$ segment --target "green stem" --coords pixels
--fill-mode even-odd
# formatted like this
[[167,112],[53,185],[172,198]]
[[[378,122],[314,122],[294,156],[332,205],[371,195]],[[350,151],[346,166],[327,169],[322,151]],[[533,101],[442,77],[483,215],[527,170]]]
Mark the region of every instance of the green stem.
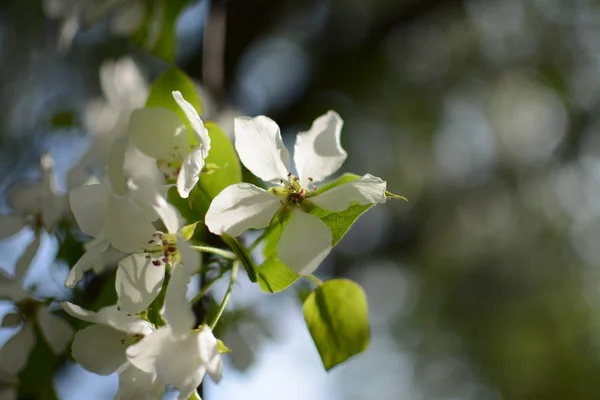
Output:
[[225,309],[231,295],[231,294],[239,268],[241,262],[237,261],[233,264],[231,273],[230,280],[226,293],[218,310],[210,326],[213,331]]
[[217,278],[210,281],[206,284],[204,285],[200,291],[190,302],[192,305],[196,303],[201,300],[212,286],[218,279],[219,278]]
[[323,283],[323,281],[322,281],[313,275],[305,275],[304,277],[314,282],[317,286],[321,286]]
[[209,246],[197,245],[191,245],[190,247],[193,249],[203,252],[209,253],[221,256],[228,259],[235,260],[237,259],[236,255],[232,252],[218,248],[213,247]]

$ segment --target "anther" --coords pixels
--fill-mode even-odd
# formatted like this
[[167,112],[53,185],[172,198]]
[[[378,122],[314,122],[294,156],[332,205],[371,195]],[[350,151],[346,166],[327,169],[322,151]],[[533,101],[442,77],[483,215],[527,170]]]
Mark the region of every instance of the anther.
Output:
[[162,263],[158,260],[154,260],[153,259],[152,264],[156,266],[160,266],[161,264]]

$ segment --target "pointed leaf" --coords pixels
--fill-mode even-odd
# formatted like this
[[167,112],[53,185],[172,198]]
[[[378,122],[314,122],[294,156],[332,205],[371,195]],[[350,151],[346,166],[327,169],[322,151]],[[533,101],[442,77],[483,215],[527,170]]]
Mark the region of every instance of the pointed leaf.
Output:
[[304,303],[303,312],[307,326],[321,357],[325,369],[329,370],[353,356],[362,352],[367,348],[369,341],[369,335],[368,308],[365,293],[359,285],[352,281],[344,279],[336,279],[325,282],[308,296]]
[[185,113],[173,98],[172,91],[180,91],[185,100],[191,104],[195,108],[199,115],[201,115],[202,109],[202,104],[192,80],[182,71],[175,67],[170,67],[156,79],[152,85],[148,99],[146,103],[146,107],[158,107],[165,108],[176,113],[184,123],[185,122],[189,132],[193,131]]
[[185,226],[180,229],[181,236],[187,241],[189,241],[192,237],[197,226],[198,222],[196,222]]

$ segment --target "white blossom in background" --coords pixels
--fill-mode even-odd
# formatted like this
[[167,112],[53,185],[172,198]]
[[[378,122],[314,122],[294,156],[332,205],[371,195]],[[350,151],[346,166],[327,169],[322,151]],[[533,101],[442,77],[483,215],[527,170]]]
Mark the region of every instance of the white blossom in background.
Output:
[[164,395],[164,383],[157,379],[156,374],[145,372],[131,364],[126,357],[127,348],[153,332],[154,328],[152,324],[137,316],[128,315],[119,310],[117,306],[104,307],[97,312],[89,311],[69,302],[60,303],[65,312],[76,318],[93,324],[77,332],[72,345],[72,356],[83,367],[89,371],[102,375],[108,375],[116,371],[119,375],[119,388],[115,398],[123,400],[134,399],[162,399]]
[[267,191],[249,183],[234,184],[226,188],[214,198],[206,215],[205,223],[212,233],[238,236],[249,229],[259,229],[267,227],[277,212],[283,207],[294,207],[295,211],[285,226],[278,244],[277,252],[280,259],[292,270],[300,274],[311,274],[332,249],[332,235],[328,226],[317,217],[298,210],[305,200],[331,212],[345,211],[353,202],[362,205],[386,202],[386,182],[369,174],[316,195],[311,194],[312,183],[321,181],[336,172],[348,156],[339,142],[343,122],[337,113],[330,111],[314,121],[309,131],[299,133],[296,138],[294,157],[298,178],[290,173],[290,158],[288,150],[284,147],[278,124],[264,115],[253,118],[235,118],[235,146],[241,161],[252,173],[266,182],[278,184]]
[[201,172],[204,167],[206,158],[210,149],[210,138],[207,130],[193,106],[185,100],[179,90],[172,93],[174,99],[184,112],[193,131],[191,136],[185,124],[175,112],[164,108],[150,107],[134,111],[131,117],[129,128],[129,135],[132,141],[142,152],[155,159],[159,168],[163,172],[165,179],[176,181],[177,190],[182,198],[187,198],[199,180]]
[[[178,265],[174,269],[166,291],[164,305],[161,311],[161,315],[168,325],[161,327],[127,349],[127,358],[132,365],[149,374],[156,374],[159,380],[174,387],[180,392],[178,399],[186,400],[193,394],[202,381],[207,372],[216,383],[220,380],[222,369],[222,360],[217,340],[208,326],[203,326],[198,329],[193,329],[195,325],[195,318],[190,305],[186,298],[187,287],[192,275],[197,271],[188,263]],[[189,254],[183,257],[190,258],[195,257],[199,263],[199,254],[189,249],[185,249]]]
[[0,300],[7,300],[13,302],[15,309],[4,316],[1,327],[16,327],[21,326],[21,328],[14,336],[10,338],[0,350],[0,375],[5,375],[16,379],[18,374],[27,364],[28,357],[36,342],[35,330],[38,329],[55,354],[62,354],[66,349],[73,335],[73,330],[67,322],[51,313],[42,302],[34,298],[32,294],[23,287],[24,276],[40,247],[40,237],[36,236],[16,263],[14,276],[8,276],[0,270]]
[[133,33],[138,26],[142,23],[146,10],[143,0],[107,0],[103,1],[87,0],[42,0],[42,6],[43,12],[48,18],[61,20],[58,48],[63,54],[69,50],[73,40],[82,26],[89,25],[99,20],[112,13],[111,25],[112,31],[115,35],[127,36]]
[[55,225],[64,215],[67,210],[66,196],[58,190],[53,168],[54,162],[49,153],[42,155],[40,162],[41,170],[41,179],[37,182],[26,182],[15,186],[8,192],[8,201],[13,210],[13,214],[0,215],[0,239],[9,237],[17,233],[27,226],[37,232],[40,227],[50,232]]
[[[92,101],[86,107],[84,117],[85,127],[91,138],[91,143],[88,149],[69,173],[68,180],[71,187],[80,186],[88,177],[90,167],[96,164],[103,168],[109,164],[111,152],[117,140],[126,134],[132,111],[144,107],[149,91],[146,80],[131,57],[123,57],[115,61],[111,60],[104,61],[100,67],[100,81],[103,97]],[[128,177],[147,176],[158,183],[162,182],[162,177],[155,164],[154,160],[141,152],[134,145],[129,145],[123,150],[127,153],[123,167]]]

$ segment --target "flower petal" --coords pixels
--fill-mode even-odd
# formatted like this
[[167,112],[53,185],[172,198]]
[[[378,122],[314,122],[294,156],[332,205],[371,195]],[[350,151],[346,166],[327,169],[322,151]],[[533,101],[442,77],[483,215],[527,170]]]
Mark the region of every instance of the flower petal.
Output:
[[106,326],[98,324],[94,324],[76,333],[72,346],[72,357],[87,370],[102,375],[108,375],[116,371],[118,367],[127,361],[125,355],[127,334]]
[[166,291],[164,304],[160,314],[168,325],[172,327],[174,334],[178,335],[187,333],[192,329],[195,322],[195,317],[189,304],[186,297],[187,286],[190,281],[191,277],[180,264],[173,271]]
[[194,131],[194,134],[199,144],[199,149],[202,153],[202,159],[206,158],[211,147],[211,142],[209,134],[197,112],[193,106],[183,98],[181,92],[177,91],[172,92],[173,97],[185,114],[191,125]]
[[0,215],[0,239],[8,238],[21,231],[25,225],[25,221],[23,217],[16,215]]
[[136,315],[128,315],[118,309],[117,306],[110,306],[100,309],[97,313],[92,311],[86,310],[70,302],[61,302],[60,304],[64,311],[73,317],[89,322],[108,326],[130,335],[146,335],[152,332],[153,328],[149,322],[142,319]]
[[176,181],[178,192],[182,198],[187,198],[189,194],[199,181],[202,170],[205,164],[205,151],[201,148],[197,148],[187,155],[184,159],[177,177],[177,181]]
[[56,316],[50,312],[47,308],[41,306],[37,308],[37,315],[38,321],[42,334],[55,354],[59,355],[65,351],[73,336],[73,328],[63,319]]
[[17,261],[15,267],[15,280],[22,282],[25,274],[28,270],[38,252],[40,246],[41,238],[39,235],[36,235],[33,241],[31,242]]
[[334,111],[330,111],[315,120],[308,131],[299,133],[297,136],[294,151],[294,161],[300,180],[300,184],[304,187],[309,186],[310,182],[308,178],[312,178],[313,182],[318,182],[331,175],[339,169],[347,157],[346,151],[341,147],[340,136],[343,122],[339,115]]
[[187,152],[184,155],[189,151],[190,146],[188,134],[184,124],[176,113],[164,108],[151,107],[136,110],[132,113],[128,129],[128,133],[136,147],[144,153],[158,160],[174,161],[181,157],[174,153],[174,149]]
[[118,303],[122,311],[129,314],[137,314],[147,308],[158,295],[160,293],[165,274],[165,265],[156,266],[152,264],[151,260],[146,258],[144,254],[140,253],[136,253],[124,258],[119,264],[116,275],[116,290],[118,298]]
[[127,362],[118,368],[119,379],[119,388],[114,400],[136,400],[140,399],[149,400],[158,400],[164,398],[165,385],[160,381],[156,379],[156,375],[152,373],[147,373],[139,369],[129,362]]
[[358,179],[335,187],[317,196],[309,198],[311,201],[318,206],[332,212],[340,212],[349,208],[352,203],[356,203],[360,205],[364,205],[376,203],[385,203],[386,199],[385,190],[386,192],[386,182],[377,177],[367,174]]
[[287,180],[287,176],[289,171],[290,159],[289,153],[283,143],[278,125],[268,117],[263,116],[259,116],[254,118],[242,117],[236,118],[234,124],[235,128],[235,147],[242,162],[254,175],[267,182],[277,182],[280,180]]
[[134,366],[147,373],[156,373],[156,359],[163,350],[163,342],[169,339],[172,335],[172,330],[169,326],[165,326],[158,329],[145,337],[139,342],[127,348],[126,354],[128,359]]
[[91,185],[84,185],[74,189],[69,194],[69,200],[71,209],[82,232],[93,237],[98,237],[104,226],[106,217],[107,201],[107,187],[101,184],[95,184]]
[[141,250],[156,231],[152,224],[148,219],[148,215],[131,198],[110,194],[108,197],[108,212],[103,233],[105,238],[118,250],[127,253],[133,253]]
[[207,369],[208,374],[210,375],[214,382],[218,383],[221,378],[222,370],[222,358],[219,350],[217,340],[209,326],[204,325],[197,335],[198,345],[200,356]]
[[166,195],[161,194],[162,187],[158,186],[148,177],[138,177],[129,181],[129,187],[133,197],[139,205],[148,205],[153,211],[163,222],[169,233],[176,233],[179,229],[181,225],[181,221],[176,208],[167,202]]
[[325,223],[315,216],[303,212],[299,210],[295,210],[290,220],[285,226],[279,241],[277,249],[278,256],[282,262],[288,266],[294,272],[305,275],[310,274],[315,270],[332,249],[332,237],[330,229]]
[[4,372],[14,376],[27,365],[29,355],[35,344],[35,337],[34,328],[32,323],[25,323],[20,331],[8,340],[0,350],[0,372]]
[[238,236],[249,229],[259,229],[268,226],[271,220],[281,206],[281,198],[251,184],[247,183],[240,183],[229,186],[222,191],[213,199],[205,218],[205,223],[210,231],[218,235],[225,233],[232,236]]
[[65,286],[69,288],[74,287],[83,277],[86,272],[93,269],[100,260],[103,253],[107,250],[109,245],[108,241],[100,239],[101,240],[95,239],[87,243],[89,245],[86,250],[86,251],[71,269],[65,282]]

